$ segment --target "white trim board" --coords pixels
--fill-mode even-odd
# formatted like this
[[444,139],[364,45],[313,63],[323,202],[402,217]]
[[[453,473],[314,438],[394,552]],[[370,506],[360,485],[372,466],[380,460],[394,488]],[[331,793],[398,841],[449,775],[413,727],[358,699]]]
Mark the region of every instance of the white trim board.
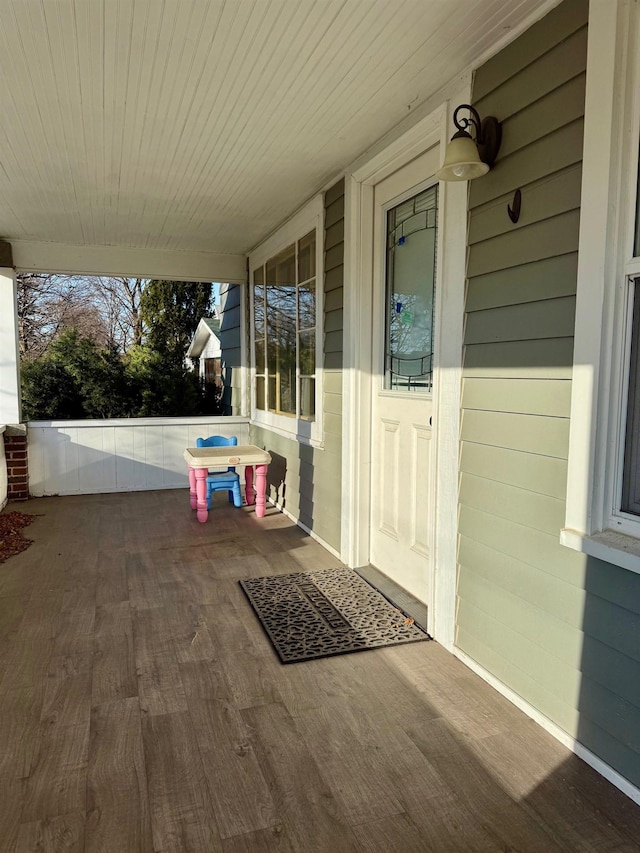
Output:
[[[596,556],[633,571],[640,572],[640,558],[622,542],[619,533],[640,539],[640,521],[620,511],[621,436],[624,428],[626,404],[625,368],[627,353],[625,308],[628,275],[636,269],[632,263],[636,184],[629,176],[636,174],[638,158],[637,135],[640,122],[640,95],[637,84],[640,74],[637,46],[640,39],[640,14],[631,0],[590,0],[581,214],[580,225],[565,527],[560,540],[563,545]],[[604,545],[608,552],[601,556]]]
[[244,255],[163,250],[132,247],[73,245],[57,243],[11,240],[14,264],[17,270],[27,272],[41,272],[80,275],[121,275],[171,280],[246,283],[246,260]]
[[9,424],[19,424],[21,417],[20,361],[16,274],[12,268],[0,268],[0,423]]
[[451,651],[459,660],[557,740],[633,801],[640,805],[640,789],[633,785],[620,774],[604,762],[574,738],[512,690],[455,645]]

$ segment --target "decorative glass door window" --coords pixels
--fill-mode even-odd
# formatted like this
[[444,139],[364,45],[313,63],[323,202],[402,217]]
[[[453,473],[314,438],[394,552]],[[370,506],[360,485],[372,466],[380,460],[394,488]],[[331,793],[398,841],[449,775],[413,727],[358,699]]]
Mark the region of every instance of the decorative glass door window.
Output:
[[386,300],[385,389],[407,392],[430,393],[433,385],[433,338],[437,235],[437,201],[438,187],[434,186],[389,210],[387,216],[386,279]]
[[255,373],[255,409],[312,421],[315,417],[316,339],[316,234],[314,230],[253,271],[253,314]]

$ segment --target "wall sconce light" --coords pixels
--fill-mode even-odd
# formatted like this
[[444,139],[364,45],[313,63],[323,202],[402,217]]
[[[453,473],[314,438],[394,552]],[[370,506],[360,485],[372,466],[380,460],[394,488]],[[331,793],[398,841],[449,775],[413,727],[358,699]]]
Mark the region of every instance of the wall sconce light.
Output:
[[[447,146],[443,165],[436,175],[439,180],[448,181],[470,180],[488,173],[496,158],[501,144],[501,124],[495,117],[489,116],[482,120],[474,107],[468,104],[462,104],[455,109],[453,116],[453,122],[458,129]],[[471,117],[458,117],[461,110],[469,111]],[[472,126],[475,130],[475,141],[467,129]]]

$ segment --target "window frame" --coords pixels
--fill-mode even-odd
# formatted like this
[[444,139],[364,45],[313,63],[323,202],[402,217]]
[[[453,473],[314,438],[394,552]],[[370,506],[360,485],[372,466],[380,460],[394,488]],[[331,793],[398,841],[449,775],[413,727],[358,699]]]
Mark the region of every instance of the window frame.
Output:
[[[418,396],[426,400],[432,399],[434,394],[435,357],[438,345],[436,323],[436,309],[440,294],[438,290],[442,285],[439,273],[438,255],[441,250],[439,230],[441,226],[439,205],[441,192],[441,183],[431,178],[417,186],[423,187],[416,191],[416,187],[394,199],[383,207],[385,243],[381,268],[384,278],[384,336],[385,340],[380,368],[381,381],[380,394],[394,398],[414,399]],[[429,208],[435,210],[435,226],[434,267],[432,289],[431,351],[430,360],[430,383],[428,388],[412,391],[399,388],[387,387],[389,369],[387,365],[389,354],[390,321],[389,314],[390,307],[389,294],[389,249],[388,240],[389,236],[388,225],[390,212],[409,201],[432,189],[435,190],[436,208]]]
[[[323,195],[317,195],[296,214],[266,240],[249,253],[248,262],[250,365],[250,418],[252,423],[302,443],[321,447],[323,439],[323,383],[324,291],[324,214]],[[256,362],[255,339],[254,272],[289,246],[297,243],[313,230],[316,234],[316,320],[315,333],[316,355],[315,388],[315,419],[311,420],[292,414],[280,414],[256,408]],[[296,384],[299,382],[299,365],[296,359]]]
[[635,4],[626,0],[596,0],[590,4],[582,191],[567,488],[566,520],[559,540],[566,546],[640,574],[640,517],[621,510],[631,340],[630,305],[634,278],[640,277],[640,257],[634,255],[638,164],[640,145],[640,63],[636,46],[640,46],[640,14]]

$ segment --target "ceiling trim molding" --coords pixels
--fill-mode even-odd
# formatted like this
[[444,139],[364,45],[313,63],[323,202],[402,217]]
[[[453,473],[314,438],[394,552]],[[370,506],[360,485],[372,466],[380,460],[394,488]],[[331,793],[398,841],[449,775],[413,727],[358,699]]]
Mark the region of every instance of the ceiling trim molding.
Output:
[[46,242],[11,240],[15,269],[20,272],[41,272],[78,275],[120,276],[191,281],[214,281],[224,283],[247,283],[246,256],[241,254],[230,254],[174,251],[140,248],[105,246],[83,246]]

